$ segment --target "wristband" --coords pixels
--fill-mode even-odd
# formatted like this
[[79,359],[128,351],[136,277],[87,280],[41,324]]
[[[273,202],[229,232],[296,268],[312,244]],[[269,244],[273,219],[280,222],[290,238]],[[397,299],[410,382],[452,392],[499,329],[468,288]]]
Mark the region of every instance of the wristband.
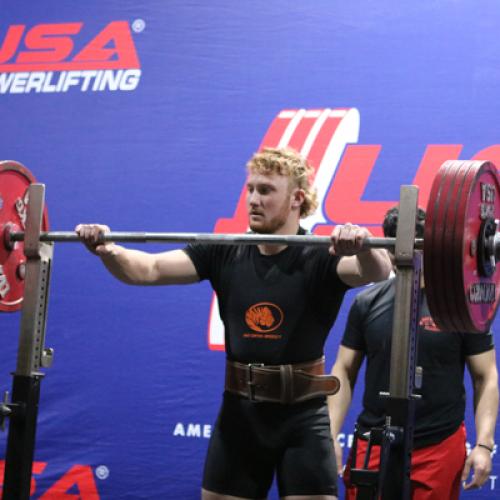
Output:
[[478,443],[476,445],[477,447],[481,447],[487,450],[491,453],[493,453],[493,447],[490,447],[484,444]]

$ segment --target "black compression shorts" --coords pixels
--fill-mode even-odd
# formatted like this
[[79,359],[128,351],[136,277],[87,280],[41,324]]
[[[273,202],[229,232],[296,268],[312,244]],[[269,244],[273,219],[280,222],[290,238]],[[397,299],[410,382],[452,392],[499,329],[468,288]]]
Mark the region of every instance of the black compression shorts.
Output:
[[299,495],[337,495],[337,475],[327,407],[325,398],[318,398],[292,405],[284,405],[277,403],[256,403],[232,394],[225,393],[221,409],[211,437],[204,471],[203,488],[216,493],[251,498],[265,498],[271,486],[275,471],[280,496]]

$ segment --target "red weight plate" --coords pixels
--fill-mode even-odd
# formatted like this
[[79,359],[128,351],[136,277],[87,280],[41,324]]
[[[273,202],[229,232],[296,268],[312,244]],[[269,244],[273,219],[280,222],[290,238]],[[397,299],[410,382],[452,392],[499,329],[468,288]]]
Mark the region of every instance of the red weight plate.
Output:
[[456,325],[449,319],[454,317],[449,311],[449,306],[445,292],[448,288],[445,272],[447,262],[443,247],[443,237],[448,219],[453,212],[449,207],[453,200],[449,197],[453,190],[457,165],[452,162],[445,162],[439,170],[433,183],[427,208],[424,241],[424,272],[426,287],[426,291],[430,312],[435,322],[441,329],[455,331]]
[[434,320],[441,329],[450,331],[473,332],[483,332],[488,330],[498,307],[499,295],[496,284],[498,280],[498,272],[496,266],[492,276],[481,276],[478,267],[478,252],[477,243],[483,221],[488,217],[494,219],[499,218],[500,204],[498,197],[500,190],[500,184],[495,167],[491,163],[480,161],[451,161],[444,163],[437,175],[432,187],[428,205],[424,241],[424,270],[429,307]]
[[457,182],[457,174],[463,167],[463,162],[452,162],[448,164],[446,176],[446,181],[441,192],[439,217],[436,221],[434,226],[436,245],[432,254],[438,263],[439,269],[436,275],[440,280],[436,282],[436,289],[441,292],[436,294],[439,307],[439,317],[446,330],[455,331],[460,330],[460,325],[458,321],[455,300],[453,291],[450,287],[450,257],[446,250],[447,242],[446,238],[449,238],[454,224],[454,219],[456,211],[456,194],[460,189],[460,181]]
[[447,313],[451,322],[455,327],[455,331],[470,331],[470,326],[467,311],[464,305],[464,299],[462,281],[462,268],[463,264],[462,251],[463,232],[462,231],[464,214],[468,203],[468,194],[480,168],[482,162],[465,161],[456,163],[454,188],[450,196],[452,201],[450,205],[451,209],[443,235],[443,255],[447,261],[444,271],[446,278],[446,288],[442,290],[448,305]]
[[436,242],[437,235],[435,229],[435,222],[440,216],[440,206],[441,192],[444,184],[447,180],[446,173],[448,171],[445,163],[438,171],[432,185],[426,211],[426,220],[424,234],[424,251],[423,255],[424,265],[424,275],[426,286],[426,293],[430,311],[433,318],[439,318],[441,315],[439,309],[439,303],[436,291],[437,287],[434,283],[436,279],[440,281],[439,277],[436,273],[440,270],[440,265],[436,260],[432,258],[433,250],[437,243]]
[[[26,218],[26,206],[28,202],[27,189],[31,183],[36,182],[32,174],[20,163],[12,161],[0,161],[0,311],[15,311],[21,309],[24,292],[24,285],[23,264],[26,259],[24,255],[24,242],[18,242],[9,247],[4,237],[6,229],[10,228],[14,231],[24,231]],[[42,230],[48,230],[48,220],[46,206],[42,223]]]
[[457,252],[461,251],[461,262],[457,260],[456,268],[461,270],[462,304],[463,310],[467,312],[466,319],[467,331],[482,332],[488,331],[496,313],[500,297],[498,284],[500,273],[500,269],[496,266],[492,276],[482,276],[479,270],[477,253],[471,252],[471,245],[478,241],[482,223],[487,218],[500,219],[500,183],[496,167],[489,162],[475,162],[480,163],[480,167],[472,182],[468,192],[467,201],[457,227],[457,233],[455,245]]

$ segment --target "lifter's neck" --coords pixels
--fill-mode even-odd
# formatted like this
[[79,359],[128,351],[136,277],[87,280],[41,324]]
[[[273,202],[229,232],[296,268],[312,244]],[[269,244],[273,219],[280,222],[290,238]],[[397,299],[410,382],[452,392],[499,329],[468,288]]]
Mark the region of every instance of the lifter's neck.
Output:
[[[287,248],[287,245],[275,245],[261,244],[263,245],[258,245],[258,249],[261,255],[275,255],[281,252]],[[298,234],[299,228],[299,221],[293,221],[293,223],[289,223],[284,225],[278,230],[271,234],[278,235],[294,235]]]

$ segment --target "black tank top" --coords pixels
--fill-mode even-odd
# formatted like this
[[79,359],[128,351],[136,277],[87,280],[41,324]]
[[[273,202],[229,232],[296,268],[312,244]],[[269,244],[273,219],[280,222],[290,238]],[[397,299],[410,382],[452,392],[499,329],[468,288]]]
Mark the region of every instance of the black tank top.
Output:
[[336,270],[339,258],[330,256],[326,248],[298,247],[288,247],[278,254],[270,256],[261,255],[257,246],[191,245],[184,249],[193,262],[201,279],[209,279],[218,297],[220,313],[225,327],[225,344],[228,359],[248,363],[285,364],[312,360],[322,356],[324,343],[337,315],[345,292],[349,287],[339,279]]

